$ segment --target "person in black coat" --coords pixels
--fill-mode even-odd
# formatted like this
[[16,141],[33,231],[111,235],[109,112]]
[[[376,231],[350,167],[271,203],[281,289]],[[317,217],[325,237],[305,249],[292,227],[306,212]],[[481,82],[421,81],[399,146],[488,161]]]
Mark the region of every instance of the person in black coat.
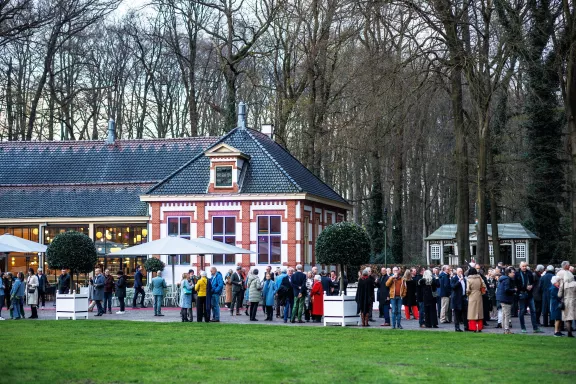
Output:
[[234,317],[234,308],[236,305],[236,311],[235,315],[241,315],[240,310],[242,306],[243,296],[243,279],[241,273],[242,267],[237,265],[236,270],[231,276],[232,292],[232,300],[230,308],[230,314]]
[[306,284],[306,275],[302,272],[303,268],[301,264],[296,265],[296,272],[292,276],[291,281],[293,289],[294,297],[294,306],[292,311],[291,322],[295,323],[297,317],[299,323],[304,323],[302,316],[304,313],[305,301],[307,293]]
[[[418,286],[421,290],[424,306],[425,328],[438,328],[438,319],[436,311],[436,299],[432,293],[438,288],[438,280],[433,278],[430,270],[426,270],[422,278],[418,280]],[[422,313],[419,314],[422,316]]]
[[125,302],[127,282],[126,276],[124,274],[120,269],[117,273],[117,279],[115,283],[115,288],[116,296],[118,299],[120,306],[120,310],[116,314],[125,314]]
[[358,282],[358,286],[356,294],[357,311],[360,315],[363,326],[369,326],[369,314],[373,304],[374,300],[373,301],[374,284],[372,279],[370,279],[369,273],[368,269],[364,269],[361,277]]
[[455,276],[451,278],[451,286],[452,290],[451,303],[455,316],[454,323],[456,332],[462,332],[460,327],[460,323],[464,323],[465,328],[466,332],[468,329],[467,314],[467,310],[466,281],[463,272],[462,268],[457,268]]
[[419,319],[419,316],[417,304],[417,299],[416,295],[417,287],[416,283],[413,278],[412,274],[410,270],[406,270],[404,274],[403,280],[406,286],[406,296],[402,300],[402,304],[404,305],[405,315],[407,320],[410,320],[410,311],[411,309],[415,319]]
[[542,296],[540,288],[541,279],[542,273],[543,275],[545,269],[543,265],[538,265],[535,270],[534,277],[534,285],[532,290],[536,313],[536,320],[539,326],[541,326],[540,318],[542,314]]
[[536,318],[536,314],[533,297],[534,279],[532,272],[528,270],[526,262],[520,262],[520,270],[515,275],[514,279],[518,297],[519,309],[519,315],[520,325],[523,332],[526,332],[524,316],[529,308],[530,312],[530,317],[534,333],[541,333]]
[[320,276],[321,274],[321,280],[322,288],[326,295],[330,295],[332,284],[330,277],[328,277],[326,271],[322,270]]
[[58,293],[61,294],[68,294],[70,290],[71,280],[70,276],[66,271],[65,269],[62,269],[61,274],[58,278]]
[[547,328],[554,325],[549,323],[550,309],[550,287],[552,286],[551,281],[552,278],[555,274],[555,270],[553,265],[548,265],[546,269],[546,273],[541,277],[539,286],[540,294],[542,298],[542,325]]
[[141,295],[141,303],[140,303],[142,308],[146,308],[144,300],[145,300],[145,293],[143,287],[143,276],[141,271],[141,267],[142,266],[138,265],[136,267],[136,271],[134,277],[134,293],[132,305],[132,308],[136,308],[137,299],[139,294]]
[[[416,291],[416,296],[418,305],[419,317],[419,326],[424,328],[425,322],[425,312],[426,314],[425,308],[423,292],[423,286],[418,283],[422,278],[426,270],[425,268],[421,268],[419,272],[414,274],[413,279],[416,283],[417,286]],[[438,287],[438,282],[436,282],[435,286]],[[431,271],[430,273],[431,277],[432,275]],[[435,296],[434,298],[435,302],[436,300]]]
[[377,294],[379,303],[379,308],[381,315],[384,319],[382,326],[390,326],[390,300],[389,293],[390,289],[386,286],[389,276],[387,272],[386,268],[381,268],[381,276],[376,280],[376,284],[378,288]]
[[41,309],[44,309],[45,305],[46,290],[50,285],[45,274],[43,273],[43,269],[40,267],[37,271],[38,282],[39,286],[38,284],[39,301],[41,301]]
[[[483,326],[486,327],[490,325],[486,322],[491,319],[490,318],[490,313],[491,309],[490,302],[488,294],[488,290],[486,288],[486,291],[482,294],[483,310]],[[489,286],[487,278],[485,275],[484,271],[478,263],[476,267],[476,268],[481,278],[484,282],[484,283],[487,288]]]

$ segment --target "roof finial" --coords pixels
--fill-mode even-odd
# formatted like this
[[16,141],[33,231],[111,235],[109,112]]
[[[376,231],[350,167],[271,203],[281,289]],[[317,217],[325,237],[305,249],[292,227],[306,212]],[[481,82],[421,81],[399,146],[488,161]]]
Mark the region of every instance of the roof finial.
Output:
[[244,102],[240,102],[238,108],[238,119],[237,126],[240,128],[246,128],[246,106]]

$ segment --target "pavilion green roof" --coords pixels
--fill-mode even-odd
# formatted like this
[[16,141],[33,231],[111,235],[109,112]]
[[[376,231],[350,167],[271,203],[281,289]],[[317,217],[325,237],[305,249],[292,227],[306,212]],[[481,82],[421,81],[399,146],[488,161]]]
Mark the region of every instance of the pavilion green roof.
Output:
[[[500,239],[540,239],[536,235],[527,229],[520,223],[503,223],[498,225],[498,235]],[[424,240],[455,240],[456,238],[457,224],[444,224],[439,228],[427,237]],[[477,233],[476,225],[473,224],[469,225],[470,240],[476,240],[476,231]],[[488,237],[492,236],[492,229],[491,225],[487,225]]]

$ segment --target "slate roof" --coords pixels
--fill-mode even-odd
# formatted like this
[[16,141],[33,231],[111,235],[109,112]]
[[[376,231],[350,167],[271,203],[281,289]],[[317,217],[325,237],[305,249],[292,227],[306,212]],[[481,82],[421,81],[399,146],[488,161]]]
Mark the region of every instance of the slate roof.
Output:
[[[305,167],[286,150],[266,135],[254,130],[246,128],[236,128],[212,145],[213,147],[221,143],[227,144],[246,154],[250,157],[246,174],[241,177],[242,182],[239,186],[239,193],[253,194],[262,193],[305,193],[347,204],[347,201]],[[149,191],[149,195],[167,195],[202,194],[207,192],[209,181],[209,170],[210,162],[208,157],[201,153]]]
[[147,216],[147,204],[140,201],[139,196],[179,167],[217,141],[219,137],[194,137],[196,138],[139,140],[119,140],[113,145],[108,145],[103,141],[6,142],[0,142],[0,218],[136,216]]
[[172,139],[117,140],[114,145],[108,145],[103,141],[4,142],[0,142],[0,218],[76,217],[129,216],[147,216],[147,205],[138,198],[147,193],[154,195],[205,194],[208,188],[210,159],[204,155],[205,151],[223,142],[249,155],[248,166],[244,168],[240,180],[240,193],[305,193],[347,204],[345,200],[306,168],[286,150],[267,136],[257,131],[244,128],[236,128],[223,137],[203,137]]
[[[498,234],[500,239],[540,239],[538,237],[519,223],[503,223],[498,225]],[[426,240],[452,240],[456,238],[457,224],[444,224],[425,239]],[[469,227],[470,239],[472,240],[476,240],[476,226],[472,223]],[[492,236],[492,229],[490,224],[487,226],[488,236]]]
[[91,217],[114,216],[147,216],[147,204],[140,201],[139,197],[145,190],[149,189],[149,185],[133,186],[122,186],[108,185],[96,188],[90,187],[16,187],[0,188],[0,217],[10,218],[61,217]]
[[124,182],[149,182],[156,183],[162,180],[173,171],[217,141],[219,137],[194,137],[196,138],[139,140],[117,140],[114,145],[106,145],[104,141],[4,142],[0,142],[0,187],[8,185],[26,185],[85,184],[94,184]]

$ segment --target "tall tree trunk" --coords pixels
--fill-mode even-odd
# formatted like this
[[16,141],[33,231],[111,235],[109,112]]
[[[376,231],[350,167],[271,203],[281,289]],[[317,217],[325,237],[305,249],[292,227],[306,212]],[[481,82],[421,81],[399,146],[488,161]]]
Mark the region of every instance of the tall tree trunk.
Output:
[[38,106],[48,76],[52,69],[52,64],[55,52],[56,52],[56,46],[61,26],[59,23],[58,26],[53,29],[47,46],[47,50],[44,59],[43,69],[30,107],[30,111],[26,131],[25,139],[29,141],[32,139],[33,130],[36,118]]
[[14,122],[13,107],[12,84],[12,73],[13,69],[12,64],[12,59],[10,59],[7,74],[6,99],[6,112],[7,116],[8,130],[7,134],[8,136],[8,141],[13,140],[14,134]]
[[489,123],[487,117],[481,110],[478,117],[479,121],[479,137],[477,187],[477,221],[477,250],[476,254],[478,262],[485,264],[489,264],[487,227],[487,190],[486,186],[487,182],[487,150],[488,146],[487,139],[487,134],[488,130],[487,126]]
[[403,221],[402,217],[403,199],[403,178],[404,162],[403,157],[404,153],[403,144],[403,129],[401,124],[397,131],[397,142],[395,151],[396,155],[394,161],[394,185],[393,204],[392,235],[391,250],[395,263],[402,263],[403,261],[404,250],[403,243]]
[[450,77],[451,83],[451,92],[452,112],[454,123],[454,127],[456,146],[455,151],[457,180],[456,184],[457,192],[456,215],[457,229],[457,241],[459,262],[462,263],[466,260],[470,261],[469,226],[469,198],[468,167],[468,160],[467,137],[464,120],[463,109],[462,74],[462,69],[458,64],[452,68]]

